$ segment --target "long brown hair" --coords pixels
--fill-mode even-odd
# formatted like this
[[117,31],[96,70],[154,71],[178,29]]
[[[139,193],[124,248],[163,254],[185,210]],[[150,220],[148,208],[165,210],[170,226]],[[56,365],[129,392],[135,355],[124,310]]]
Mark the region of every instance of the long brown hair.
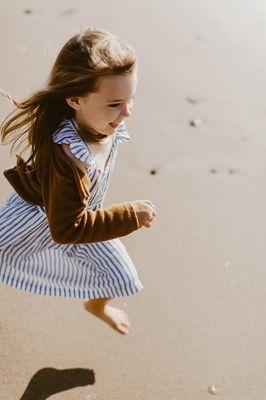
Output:
[[[3,144],[12,143],[12,149],[21,147],[21,143],[25,144],[22,153],[29,148],[30,154],[26,163],[35,169],[45,160],[52,142],[52,135],[63,118],[70,118],[74,116],[74,110],[66,103],[66,98],[85,95],[91,92],[96,92],[98,88],[99,78],[106,75],[132,73],[135,69],[137,64],[137,58],[133,48],[116,36],[106,31],[89,29],[82,33],[74,36],[65,44],[58,55],[45,87],[34,93],[28,98],[20,102],[13,101],[17,107],[1,124],[0,129]],[[79,134],[88,141],[98,141],[102,140],[102,135],[79,126]]]

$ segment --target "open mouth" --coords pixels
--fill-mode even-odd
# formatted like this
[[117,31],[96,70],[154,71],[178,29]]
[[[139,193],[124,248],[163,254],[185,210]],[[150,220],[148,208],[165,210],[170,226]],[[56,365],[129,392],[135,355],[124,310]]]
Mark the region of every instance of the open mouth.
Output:
[[119,123],[112,122],[108,124],[113,128],[117,128],[119,124]]

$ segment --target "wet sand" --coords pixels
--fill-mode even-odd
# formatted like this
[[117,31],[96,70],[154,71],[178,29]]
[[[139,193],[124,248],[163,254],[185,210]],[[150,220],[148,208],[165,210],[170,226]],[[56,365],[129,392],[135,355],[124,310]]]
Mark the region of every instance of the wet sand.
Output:
[[[133,44],[140,55],[139,87],[134,114],[127,124],[132,138],[130,144],[121,146],[116,168],[106,204],[141,198],[151,200],[158,206],[158,216],[151,230],[143,229],[123,239],[137,267],[145,289],[140,295],[115,302],[129,312],[132,327],[129,337],[122,337],[101,322],[86,314],[79,300],[35,296],[1,285],[0,296],[0,397],[6,400],[19,400],[27,388],[27,398],[46,398],[56,391],[52,399],[80,400],[202,400],[214,398],[226,400],[264,400],[266,396],[265,372],[266,342],[265,304],[266,258],[265,246],[266,228],[266,190],[265,181],[266,159],[265,110],[266,61],[265,44],[266,5],[264,1],[239,0],[233,1],[169,1],[164,2],[140,1],[89,2],[85,1],[11,1],[0,5],[1,61],[1,86],[19,100],[39,87],[45,80],[59,48],[78,28],[91,26],[102,28],[116,33]],[[7,148],[0,147],[1,171],[13,163]],[[0,201],[4,200],[11,189],[2,175]],[[0,98],[0,118],[4,117],[11,107]]]

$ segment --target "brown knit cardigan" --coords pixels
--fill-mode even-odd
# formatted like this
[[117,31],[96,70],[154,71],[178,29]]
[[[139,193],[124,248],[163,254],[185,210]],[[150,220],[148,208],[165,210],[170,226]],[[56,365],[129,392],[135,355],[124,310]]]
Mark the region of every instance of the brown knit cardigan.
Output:
[[22,158],[17,155],[17,165],[13,168],[4,171],[4,174],[16,192],[29,204],[44,206],[45,208],[52,238],[56,242],[62,244],[72,244],[89,243],[108,240],[120,237],[131,233],[139,228],[137,216],[130,202],[120,203],[104,209],[98,209],[95,211],[87,209],[87,204],[90,197],[90,180],[87,174],[80,169],[67,155],[60,144],[53,143],[47,159],[44,165],[34,172],[27,166]]

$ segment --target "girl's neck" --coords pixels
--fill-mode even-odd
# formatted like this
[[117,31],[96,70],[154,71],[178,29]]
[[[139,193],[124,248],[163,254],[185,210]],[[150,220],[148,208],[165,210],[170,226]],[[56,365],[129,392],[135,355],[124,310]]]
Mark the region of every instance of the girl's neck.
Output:
[[110,136],[94,131],[92,128],[88,127],[84,124],[83,124],[74,117],[72,119],[77,130],[81,138],[88,143],[99,144],[104,144],[110,141],[108,139],[109,137]]

